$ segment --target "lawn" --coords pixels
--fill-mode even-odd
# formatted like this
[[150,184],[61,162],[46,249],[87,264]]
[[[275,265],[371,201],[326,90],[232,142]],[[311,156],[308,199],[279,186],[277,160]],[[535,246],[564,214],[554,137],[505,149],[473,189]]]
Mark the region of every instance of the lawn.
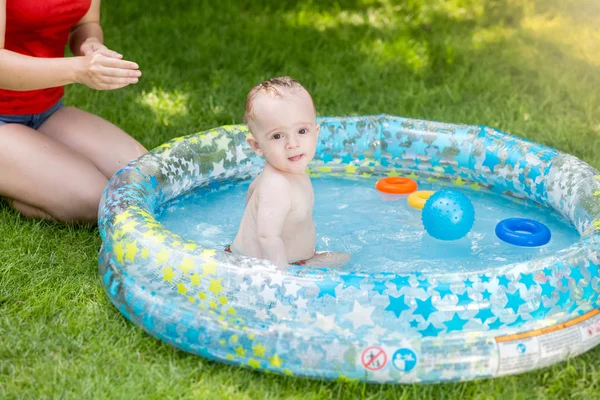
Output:
[[[600,2],[596,0],[334,0],[248,0],[194,1],[186,0],[103,1],[103,23],[107,45],[139,64],[144,75],[137,85],[111,92],[94,91],[82,86],[68,86],[64,103],[94,112],[122,127],[150,149],[172,138],[231,123],[241,123],[246,92],[262,79],[285,74],[297,78],[313,93],[319,115],[358,115],[383,113],[432,120],[492,126],[567,152],[600,169]],[[213,362],[170,348],[127,321],[110,303],[97,276],[97,255],[101,241],[97,230],[25,220],[0,201],[0,398],[133,399],[137,398],[260,399],[461,399],[466,398],[533,399],[600,399],[600,348],[548,368],[516,376],[462,383],[385,386],[346,382],[322,382],[255,372]]]

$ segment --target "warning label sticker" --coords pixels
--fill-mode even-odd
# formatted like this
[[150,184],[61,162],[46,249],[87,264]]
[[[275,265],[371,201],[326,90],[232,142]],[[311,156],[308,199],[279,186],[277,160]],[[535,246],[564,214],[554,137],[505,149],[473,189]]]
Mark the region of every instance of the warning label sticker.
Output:
[[561,324],[537,330],[512,335],[497,337],[496,342],[498,346],[499,360],[497,373],[501,374],[522,371],[542,367],[563,359],[571,354],[584,352],[600,343],[600,310],[595,309],[579,317]]
[[361,362],[364,367],[365,368],[372,371],[376,371],[382,369],[386,365],[387,361],[387,355],[385,351],[381,348],[376,346],[372,346],[367,348],[362,352],[361,357]]

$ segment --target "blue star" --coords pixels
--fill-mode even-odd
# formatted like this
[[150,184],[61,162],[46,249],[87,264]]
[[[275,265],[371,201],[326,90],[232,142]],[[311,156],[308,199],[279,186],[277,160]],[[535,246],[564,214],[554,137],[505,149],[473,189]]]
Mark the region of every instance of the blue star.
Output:
[[494,317],[494,315],[492,311],[491,312],[491,307],[487,307],[487,308],[480,309],[476,315],[472,318],[479,319],[480,319],[482,324],[486,324],[484,323],[489,319]]
[[387,157],[383,157],[382,159],[381,157],[380,164],[384,167],[386,167],[390,165],[389,159]]
[[501,275],[503,276],[498,277],[499,283],[500,286],[504,286],[508,288],[510,281],[506,275]]
[[559,290],[559,298],[555,304],[555,306],[564,307],[570,302],[570,290],[566,290],[565,292],[560,292]]
[[541,160],[547,163],[551,161],[557,154],[555,151],[544,151],[539,157]]
[[552,297],[552,294],[555,289],[554,285],[553,287],[548,281],[540,285],[542,289],[541,295],[550,298]]
[[433,142],[432,141],[432,146],[436,146],[440,151],[442,151],[447,147],[451,147],[455,146],[451,139],[451,135],[439,134]]
[[154,324],[154,318],[151,314],[147,313],[143,316],[142,321],[142,323],[146,329],[150,332],[155,332],[156,328]]
[[486,151],[486,156],[482,166],[488,167],[492,173],[493,171],[494,173],[494,167],[501,162],[499,158],[495,152],[491,152],[490,150]]
[[591,284],[588,284],[583,287],[582,298],[582,300],[586,300],[591,302],[594,295],[595,293],[597,296],[598,292],[595,290],[594,290]]
[[430,156],[429,159],[430,164],[433,166],[439,166],[441,161],[440,157],[434,156]]
[[540,301],[539,307],[535,310],[530,313],[533,318],[538,319],[543,319],[552,308],[553,307],[546,307],[543,302],[544,301]]
[[473,302],[468,293],[466,289],[465,292],[463,294],[457,295],[458,299],[457,306],[463,305],[467,305]]
[[426,278],[423,280],[419,280],[418,283],[418,288],[421,288],[427,291],[427,289],[430,285]]
[[551,278],[553,274],[553,271],[549,268],[547,267],[543,269],[544,276],[545,275],[547,278]]
[[463,327],[469,320],[467,319],[461,319],[458,314],[458,313],[455,312],[451,320],[444,322],[444,325],[446,325],[448,333],[452,331],[462,331]]
[[522,325],[525,321],[521,316],[520,314],[512,323],[507,324],[507,326],[514,327]]
[[183,334],[186,340],[189,344],[195,344],[195,345],[199,344],[199,338],[201,331],[201,330],[193,328],[194,327],[189,327],[187,331]]
[[541,175],[541,171],[539,167],[538,166],[534,166],[532,165],[528,174],[528,178],[529,176],[535,183],[536,178],[540,176]]
[[320,281],[314,283],[319,287],[320,291],[317,297],[318,298],[322,297],[328,294],[333,297],[335,298],[336,297],[335,290],[336,287],[341,284],[341,282],[335,281],[333,281],[329,275],[326,278]]
[[587,268],[590,274],[590,284],[594,277],[600,277],[600,275],[599,266],[593,263],[590,263],[590,264]]
[[418,327],[419,323],[415,318],[414,321],[413,319],[410,323],[410,326],[414,328],[417,327]]
[[179,337],[177,330],[178,323],[169,323],[169,324],[165,324],[166,328],[165,336],[170,339],[174,339],[173,340]]
[[469,278],[464,281],[465,287],[466,288],[472,288],[473,284],[473,283]]
[[418,332],[420,332],[422,336],[426,337],[427,336],[438,336],[438,333],[442,331],[444,329],[439,329],[434,327],[433,323],[430,323],[427,327],[427,328],[423,330],[419,330]]
[[568,290],[569,285],[569,281],[567,277],[563,275],[559,282],[560,282],[560,287],[563,288],[567,288]]
[[505,294],[507,298],[507,302],[505,306],[503,307],[507,308],[511,308],[512,309],[514,313],[518,313],[519,307],[527,302],[522,299],[520,292],[520,289],[516,289],[514,293],[511,294],[507,292]]
[[349,273],[351,274],[344,275],[340,275],[340,277],[344,282],[343,288],[352,287],[350,286],[360,289],[360,283],[364,278],[363,276],[355,275],[357,274]]
[[333,161],[333,156],[329,153],[323,153],[321,157],[321,159],[323,162],[325,164],[329,162]]
[[430,145],[423,140],[423,137],[421,137],[415,142],[414,140],[411,144],[411,147],[414,152],[416,155],[425,156],[426,154],[426,150]]
[[398,276],[389,282],[395,283],[397,291],[399,291],[404,287],[411,287],[410,283],[409,282],[409,276],[402,276],[398,275]]
[[554,264],[556,268],[556,271],[562,273],[564,275],[563,271],[566,269],[565,264],[561,262],[557,262]]
[[499,329],[503,324],[504,326],[503,321],[502,323],[499,317],[493,322],[488,324],[488,327],[493,330]]
[[351,164],[354,160],[354,159],[350,153],[349,152],[342,156],[341,159],[343,164],[347,164],[347,165]]
[[388,289],[387,288],[385,284],[385,281],[376,281],[372,283],[374,284],[373,291],[377,291],[379,294],[383,294],[384,291]]
[[438,311],[436,307],[432,305],[432,299],[433,298],[429,297],[425,300],[415,299],[417,303],[417,308],[413,311],[413,315],[422,315],[425,320],[427,320],[431,313]]
[[490,282],[489,281],[489,277],[486,275],[481,275],[480,278],[481,282],[486,283]]
[[483,299],[484,300],[490,300],[491,298],[491,294],[493,294],[486,289],[485,291],[481,292]]
[[406,310],[410,309],[410,307],[406,305],[405,300],[403,295],[397,297],[389,295],[389,299],[390,303],[389,304],[384,310],[393,312],[396,317],[399,318],[401,313]]
[[446,295],[450,295],[454,293],[450,290],[450,283],[444,282],[438,282],[438,285],[433,289],[439,293],[441,299],[443,299]]
[[583,275],[582,275],[579,267],[577,266],[573,267],[571,267],[570,276],[570,277],[574,279],[575,286],[577,286],[581,278],[582,279],[583,279]]
[[529,273],[530,274],[522,274],[521,272],[520,276],[521,274],[520,282],[524,284],[528,290],[531,286],[535,286],[536,284],[533,274]]

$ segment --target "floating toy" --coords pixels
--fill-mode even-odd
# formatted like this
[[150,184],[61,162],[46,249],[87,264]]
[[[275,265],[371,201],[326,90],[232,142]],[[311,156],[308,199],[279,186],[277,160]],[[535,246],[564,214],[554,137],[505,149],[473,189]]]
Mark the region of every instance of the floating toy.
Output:
[[537,221],[524,218],[509,218],[504,220],[503,220],[496,225],[495,232],[498,238],[508,243],[518,246],[533,247],[546,245],[551,240],[551,233],[547,226]]
[[473,226],[475,215],[473,206],[468,197],[460,192],[452,190],[442,190],[431,195],[424,205],[422,212],[422,221],[425,229],[432,237],[442,240],[456,240],[465,236]]
[[411,193],[417,190],[418,185],[413,179],[402,177],[386,177],[388,178],[383,178],[377,181],[376,185],[376,189],[382,192],[390,194],[406,194]]
[[422,210],[426,202],[435,191],[415,191],[408,196],[407,201],[410,206],[418,210]]

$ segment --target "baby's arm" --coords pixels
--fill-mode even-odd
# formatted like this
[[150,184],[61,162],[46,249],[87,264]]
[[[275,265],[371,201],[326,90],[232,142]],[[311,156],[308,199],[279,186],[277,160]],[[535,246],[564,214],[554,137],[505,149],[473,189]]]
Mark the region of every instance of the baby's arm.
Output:
[[285,248],[282,236],[284,224],[291,207],[290,185],[286,178],[278,175],[274,175],[262,180],[261,184],[256,189],[258,194],[256,224],[257,232],[256,232],[262,258],[267,259],[278,265],[287,265],[288,261],[286,255]]

